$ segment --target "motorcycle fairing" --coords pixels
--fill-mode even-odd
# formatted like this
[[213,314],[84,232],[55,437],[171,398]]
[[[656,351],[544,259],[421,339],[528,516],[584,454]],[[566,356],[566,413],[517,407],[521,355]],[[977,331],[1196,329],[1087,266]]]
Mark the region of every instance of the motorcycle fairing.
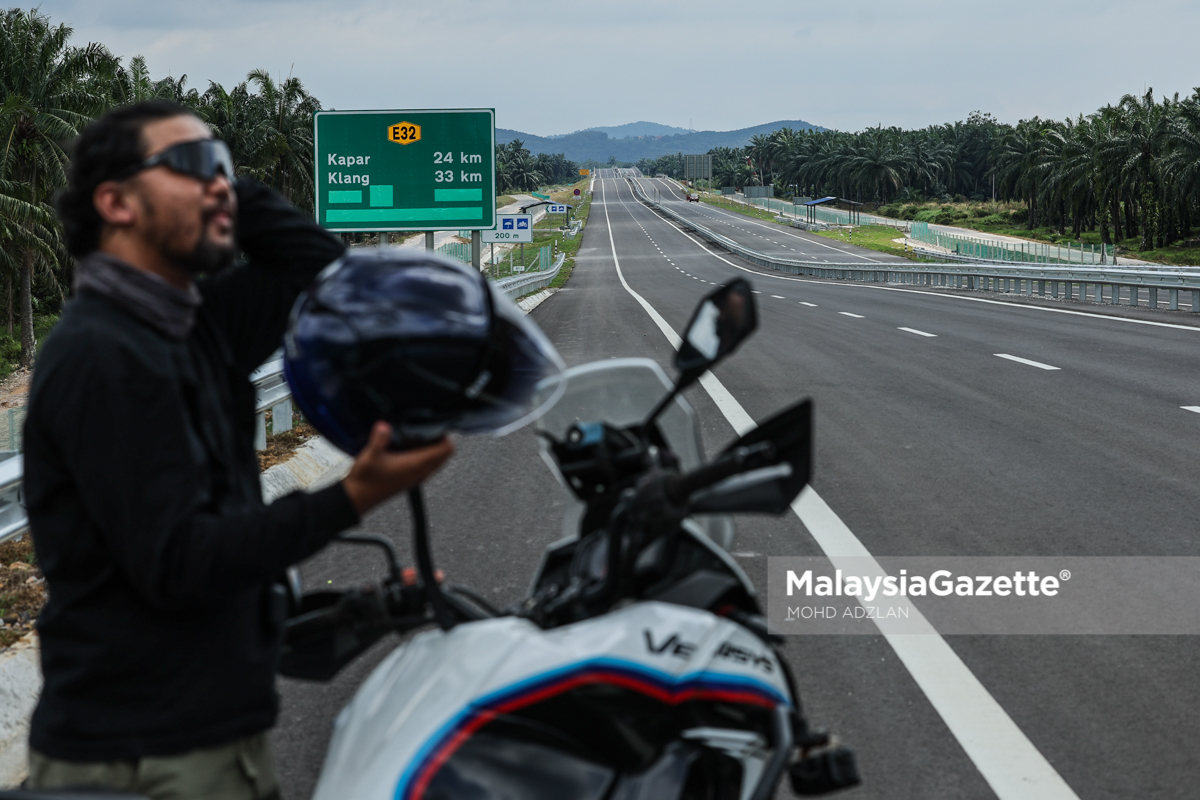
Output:
[[501,618],[458,626],[450,632],[428,631],[392,653],[373,673],[339,717],[314,800],[354,797],[363,800],[415,800],[437,771],[470,736],[498,716],[585,685],[611,685],[673,705],[691,702],[723,701],[762,707],[792,703],[786,681],[772,651],[739,626],[705,611],[646,601],[597,618],[547,631],[519,618]]
[[428,783],[436,772],[470,736],[501,715],[510,714],[581,686],[600,684],[624,689],[647,696],[665,705],[675,706],[688,701],[719,701],[770,708],[787,700],[760,683],[712,672],[695,673],[676,680],[670,675],[619,659],[600,658],[570,666],[530,680],[480,699],[437,733],[425,746],[402,776],[396,792],[396,800],[420,800]]

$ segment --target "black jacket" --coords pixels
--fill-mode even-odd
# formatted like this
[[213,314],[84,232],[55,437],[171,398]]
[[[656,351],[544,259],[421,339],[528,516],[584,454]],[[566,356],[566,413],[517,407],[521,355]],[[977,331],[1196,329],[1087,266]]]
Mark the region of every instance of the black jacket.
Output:
[[36,363],[25,431],[25,492],[34,543],[50,596],[38,620],[45,685],[31,725],[31,747],[46,755],[75,762],[173,754],[219,744],[272,726],[279,706],[274,686],[283,609],[272,584],[285,568],[313,553],[358,519],[340,484],[313,494],[295,493],[264,507],[253,443],[255,397],[248,376],[280,343],[290,308],[315,275],[344,251],[340,243],[259,183],[239,182],[238,241],[249,261],[199,284],[203,300],[190,333],[182,340],[169,338],[111,298],[84,289],[68,304]]

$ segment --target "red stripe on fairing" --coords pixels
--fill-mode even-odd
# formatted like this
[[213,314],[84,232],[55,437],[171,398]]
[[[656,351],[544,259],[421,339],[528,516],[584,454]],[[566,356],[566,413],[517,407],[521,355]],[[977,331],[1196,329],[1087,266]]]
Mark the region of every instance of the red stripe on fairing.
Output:
[[477,712],[431,756],[425,767],[421,771],[408,794],[409,800],[421,800],[433,776],[476,731],[497,717],[542,701],[584,685],[603,684],[629,689],[670,705],[697,700],[724,701],[773,708],[776,702],[755,692],[696,688],[672,693],[647,681],[620,674],[600,673],[574,676],[498,705],[492,709]]

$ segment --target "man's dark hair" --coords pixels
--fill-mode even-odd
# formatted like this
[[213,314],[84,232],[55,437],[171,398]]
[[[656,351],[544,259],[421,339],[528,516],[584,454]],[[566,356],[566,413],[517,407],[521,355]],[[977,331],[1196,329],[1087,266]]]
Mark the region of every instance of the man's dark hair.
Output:
[[150,100],[110,110],[87,126],[72,148],[67,187],[56,199],[56,209],[64,227],[67,250],[78,259],[98,249],[103,221],[94,205],[93,196],[96,188],[102,183],[141,163],[145,158],[145,144],[141,135],[144,127],[148,122],[195,113],[183,106],[166,100]]

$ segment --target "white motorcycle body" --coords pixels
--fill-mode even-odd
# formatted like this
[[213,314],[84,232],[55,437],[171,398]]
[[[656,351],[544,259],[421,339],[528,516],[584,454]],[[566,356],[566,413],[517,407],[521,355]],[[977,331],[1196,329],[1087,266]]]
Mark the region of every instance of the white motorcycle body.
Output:
[[[558,732],[526,731],[527,726],[554,727],[541,712],[558,704],[548,719],[570,715],[577,696],[582,708],[608,702],[661,709],[648,719],[678,718],[683,729],[663,739],[683,739],[738,761],[743,798],[756,785],[766,754],[768,725],[759,711],[793,703],[775,653],[739,625],[705,611],[659,602],[644,602],[592,619],[545,632],[525,619],[507,617],[459,625],[450,632],[426,631],[392,653],[372,674],[338,718],[314,800],[420,800],[424,798],[579,798],[678,796],[667,788],[689,761],[667,746],[661,753],[644,753],[645,768],[614,795],[609,795],[624,770],[584,744],[554,741]],[[728,728],[698,722],[724,714],[731,720]],[[632,734],[630,740],[652,746],[651,738]],[[503,721],[519,722],[494,734]]]

